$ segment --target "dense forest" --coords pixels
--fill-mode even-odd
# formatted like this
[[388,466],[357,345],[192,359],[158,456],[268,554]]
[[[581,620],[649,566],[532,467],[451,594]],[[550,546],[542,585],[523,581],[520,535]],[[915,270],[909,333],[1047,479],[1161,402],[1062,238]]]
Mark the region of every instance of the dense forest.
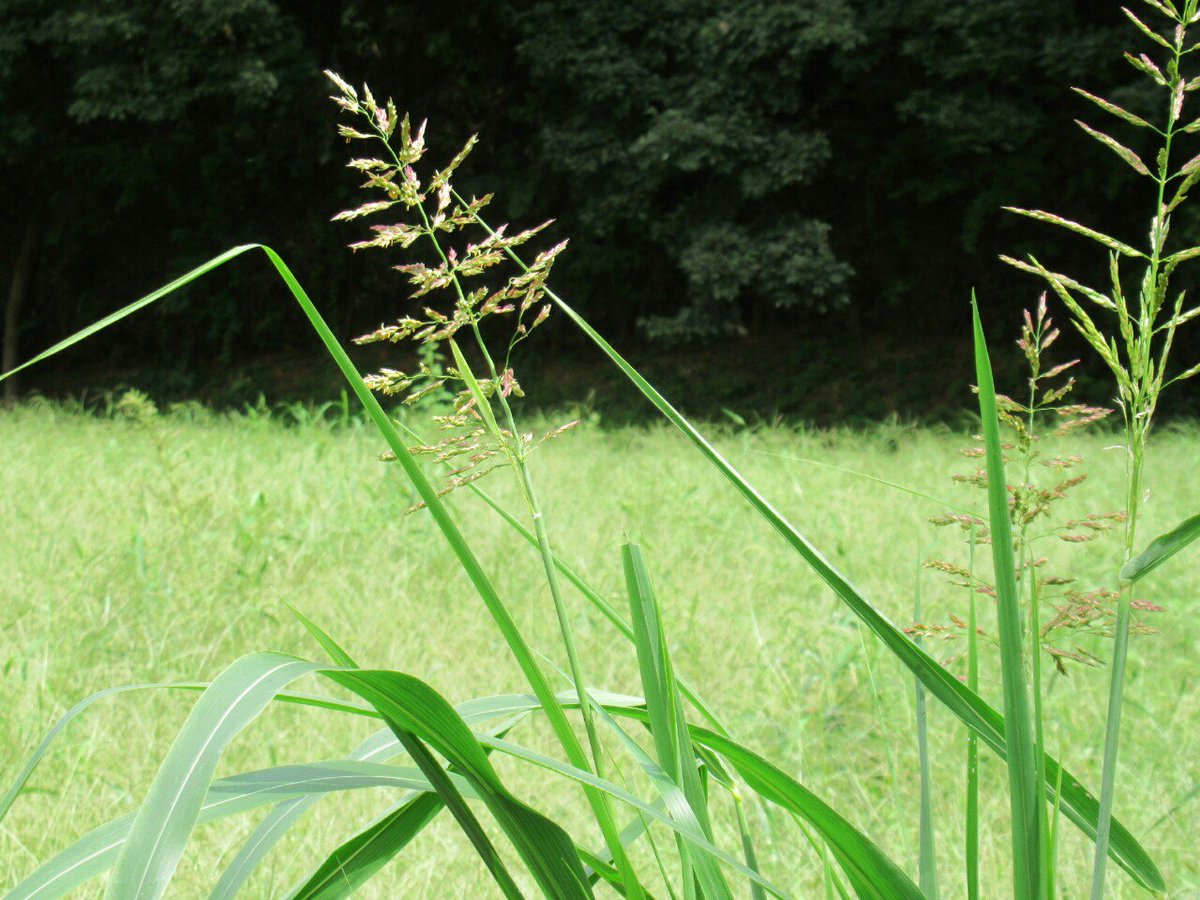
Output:
[[[362,232],[328,218],[357,200],[322,69],[367,83],[428,124],[434,158],[449,158],[473,132],[481,142],[459,179],[466,189],[495,193],[494,217],[524,226],[555,217],[548,240],[572,239],[554,275],[561,293],[694,405],[829,419],[940,412],[970,398],[942,393],[966,372],[967,296],[977,288],[994,342],[1017,336],[1019,310],[1036,301],[1039,283],[996,260],[1034,250],[1056,269],[1099,279],[1107,263],[1088,242],[1000,210],[1007,204],[1051,209],[1134,240],[1145,231],[1153,200],[1104,148],[1075,129],[1071,119],[1102,116],[1069,88],[1078,85],[1150,116],[1153,86],[1121,58],[1131,32],[1117,3],[1028,0],[747,0],[416,2],[221,0],[0,0],[0,266],[5,302],[5,367],[237,242],[267,242],[288,260],[341,335],[353,337],[403,313],[404,283],[379,257],[345,250]],[[244,261],[25,380],[22,391],[74,392],[124,381],[171,397],[206,393],[218,402],[334,390],[307,328],[266,266]],[[550,401],[580,400],[605,383],[589,375],[571,329],[560,323],[533,342]],[[1200,226],[1181,209],[1174,231],[1183,236]]]

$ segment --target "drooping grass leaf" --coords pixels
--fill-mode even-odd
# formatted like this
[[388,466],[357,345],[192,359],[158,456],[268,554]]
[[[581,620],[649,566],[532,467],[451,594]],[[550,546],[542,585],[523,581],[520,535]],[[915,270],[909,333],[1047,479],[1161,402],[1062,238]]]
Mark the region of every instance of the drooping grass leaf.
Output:
[[[450,778],[419,737],[399,724],[380,709],[397,738],[436,791],[442,803],[452,814],[506,897],[521,898],[521,893],[481,825]],[[348,669],[356,668],[357,664],[345,650],[327,633],[297,610],[292,611],[338,665]],[[423,828],[438,810],[428,802],[415,806],[416,814],[398,819],[397,830]],[[412,835],[405,831],[405,844]],[[363,851],[359,847],[355,855]]]
[[319,668],[316,664],[280,654],[260,653],[241,658],[220,674],[200,697],[168,753],[136,815],[105,893],[108,900],[155,900],[165,891],[196,822],[218,761],[228,743],[270,703],[275,694],[292,681]]
[[[364,382],[359,372],[288,266],[272,248],[259,244],[248,244],[232,248],[159,289],[139,299],[69,337],[8,373],[0,374],[1,381],[64,350],[188,284],[221,265],[251,250],[262,250],[277,271],[389,447],[438,526],[461,567],[480,596],[533,691],[543,703],[552,729],[572,763],[587,768],[587,757],[529,647],[503,601],[416,458],[409,451],[393,423]],[[591,810],[623,872],[632,880],[632,872],[619,841],[619,831],[600,793],[584,788]],[[626,886],[633,897],[641,897],[640,887],[635,882]]]
[[1150,543],[1145,550],[1125,563],[1120,572],[1121,581],[1136,582],[1185,548],[1200,536],[1200,515],[1196,515],[1181,523],[1172,530],[1160,536]]
[[571,840],[560,827],[515,798],[504,786],[480,743],[451,705],[425,683],[412,676],[397,672],[370,670],[338,670],[325,673],[328,678],[355,692],[370,703],[397,729],[414,734],[438,752],[471,783],[525,863],[530,873],[547,895],[565,900],[592,897],[591,887]]

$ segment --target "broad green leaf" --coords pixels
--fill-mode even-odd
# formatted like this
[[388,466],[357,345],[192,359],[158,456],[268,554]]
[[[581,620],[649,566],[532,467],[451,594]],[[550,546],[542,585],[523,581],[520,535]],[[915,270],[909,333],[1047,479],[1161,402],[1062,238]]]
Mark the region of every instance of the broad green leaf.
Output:
[[[452,781],[418,736],[385,716],[392,731],[436,791],[442,803],[451,813],[504,894],[511,898],[520,898],[521,894],[510,874],[479,822]],[[295,614],[336,663],[343,668],[356,668],[357,664],[337,642],[317,625],[293,608]],[[437,811],[429,804],[422,804],[417,808],[427,811],[430,819]],[[401,822],[415,825],[416,819],[403,818]]]
[[1120,572],[1121,581],[1136,582],[1200,537],[1200,514],[1186,520],[1171,531],[1157,538],[1142,552],[1125,563]]
[[469,781],[512,843],[533,877],[547,895],[565,900],[592,897],[591,888],[573,843],[560,827],[518,800],[505,788],[479,741],[453,707],[425,683],[412,676],[392,671],[338,670],[324,673],[330,679],[353,691],[376,708],[396,730],[410,732],[431,746]]

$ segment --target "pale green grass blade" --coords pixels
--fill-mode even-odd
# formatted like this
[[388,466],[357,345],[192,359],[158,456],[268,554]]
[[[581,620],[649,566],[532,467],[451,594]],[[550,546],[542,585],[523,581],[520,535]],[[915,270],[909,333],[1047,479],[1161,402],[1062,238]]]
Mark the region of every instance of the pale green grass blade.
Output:
[[[708,841],[713,840],[710,831],[704,828],[683,791],[666,770],[644,750],[612,716],[608,711],[599,706],[596,711],[598,719],[616,736],[626,751],[635,761],[646,775],[659,794],[663,809],[670,818],[696,833],[703,834]],[[719,861],[703,853],[697,854],[691,846],[682,835],[676,834],[677,839],[684,843],[680,848],[680,856],[686,856],[689,862],[698,854],[702,865],[696,867],[700,878],[710,885],[706,890],[719,892],[712,896],[730,896],[728,887],[718,873],[715,879],[707,866],[703,864],[706,860],[714,866]],[[682,876],[686,884],[694,868],[690,865],[684,867]],[[664,883],[669,883],[666,869],[662,869]],[[756,871],[758,866],[748,866]]]
[[202,694],[169,751],[139,809],[107,887],[106,896],[110,900],[153,900],[164,893],[195,825],[218,761],[228,743],[270,704],[275,694],[295,679],[318,668],[315,664],[282,654],[262,653],[241,658],[221,673]]
[[977,305],[972,297],[973,326],[976,372],[988,477],[989,520],[996,592],[1010,795],[1014,896],[1021,900],[1035,900],[1042,892],[1042,852],[1041,829],[1044,816],[1038,801],[1037,761],[1030,708],[1029,689],[1023,659],[1022,615],[1019,605],[1008,502],[995,392],[991,368]]
[[653,805],[642,800],[619,785],[581,769],[569,765],[524,747],[500,739],[482,738],[481,743],[507,755],[580,783],[586,783],[608,794],[615,799],[628,805],[642,814],[666,826],[689,841],[694,846],[718,859],[727,866],[758,883],[776,897],[787,897],[786,893],[732,855],[712,844],[700,830],[693,826],[677,820]]
[[800,462],[866,480],[924,500],[938,507],[952,510],[965,515],[978,516],[977,512],[913,488],[865,472],[810,458],[770,451],[757,450],[756,453],[787,461]]
[[47,733],[26,762],[11,785],[0,799],[0,822],[4,819],[22,789],[58,735],[79,715],[92,705],[100,700],[113,695],[134,691],[161,689],[181,689],[204,690],[209,685],[197,683],[147,683],[112,687],[93,694],[77,703],[63,715]]
[[[209,900],[232,900],[259,864],[306,812],[319,802],[323,794],[314,794],[284,801],[276,805],[259,824],[222,873],[217,885],[209,896]],[[376,734],[358,746],[347,758],[352,761],[382,761],[395,757],[401,746],[391,731],[387,730]],[[441,798],[435,796],[436,803],[442,804]]]
[[[692,814],[706,837],[712,840],[712,829],[708,814],[707,801],[697,770],[660,613],[648,567],[638,545],[626,543],[622,548],[622,558],[630,604],[642,686],[646,698],[652,736],[659,764],[673,783],[679,787]],[[731,897],[728,887],[712,859],[705,854],[695,854],[680,840],[680,854],[685,863],[683,874],[685,893],[690,896],[693,874],[698,880],[706,896],[716,900]]]
[[[30,756],[12,784],[0,800],[0,820],[1,822],[54,741],[69,723],[97,701],[113,695],[135,691],[152,690],[177,690],[191,692],[205,691],[211,684],[204,682],[167,682],[124,685],[104,689],[82,700],[64,714],[49,731]],[[337,700],[309,695],[281,692],[274,697],[275,702],[283,702],[376,718],[380,715],[369,707],[359,707]]]
[[[292,798],[301,799],[349,790],[376,788],[433,791],[418,769],[372,764],[357,760],[332,760],[327,762],[285,766],[218,780],[210,786],[197,820],[201,824]],[[137,814],[129,814],[98,827],[47,861],[16,886],[5,900],[49,900],[66,894],[109,869],[116,862]],[[472,790],[469,784],[461,782],[462,789],[469,794]]]
[[1121,581],[1136,582],[1192,543],[1200,536],[1200,514],[1189,518],[1169,532],[1158,537],[1139,554],[1125,563],[1120,572]]
[[[678,784],[659,762],[650,757],[634,739],[621,727],[607,710],[599,705],[597,712],[599,720],[608,727],[646,775],[659,794],[666,812],[673,820],[680,823],[695,833],[703,834],[707,841],[712,841],[711,828],[705,828],[688,798]],[[730,897],[729,889],[718,869],[715,875],[712,870],[717,860],[704,853],[697,854],[682,835],[676,835],[681,843],[680,854],[695,864],[695,873],[706,886],[704,896]],[[683,877],[686,884],[693,867],[689,865],[684,867]],[[756,871],[758,866],[748,866]]]
[[[400,436],[394,424],[373,395],[343,348],[289,268],[274,250],[264,245],[250,244],[232,248],[161,288],[132,303],[59,343],[11,372],[0,375],[0,380],[48,358],[195,280],[206,273],[248,251],[261,248],[287,286],[370,418],[382,435],[450,546],[463,570],[480,596],[534,692],[540,699],[557,738],[573,764],[587,766],[586,756],[545,677],[507,608],[439,496]],[[623,870],[630,871],[619,841],[619,831],[601,796],[589,789],[587,793],[589,804],[610,848],[621,860]],[[635,897],[640,895],[637,884],[628,886]]]

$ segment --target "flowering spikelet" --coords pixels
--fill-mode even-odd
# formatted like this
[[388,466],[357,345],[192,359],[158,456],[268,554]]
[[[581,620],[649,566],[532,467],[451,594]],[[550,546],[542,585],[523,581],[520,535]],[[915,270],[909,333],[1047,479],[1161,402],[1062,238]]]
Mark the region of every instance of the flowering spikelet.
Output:
[[[354,157],[347,166],[365,177],[362,188],[385,195],[333,216],[334,221],[353,221],[387,212],[404,214],[399,221],[370,225],[371,237],[349,244],[352,250],[409,250],[419,243],[435,252],[435,259],[411,261],[392,266],[408,279],[410,300],[431,298],[420,310],[355,339],[358,344],[411,341],[433,348],[449,340],[459,362],[451,367],[424,361],[415,373],[386,368],[364,379],[371,389],[389,396],[402,396],[410,406],[443,392],[451,383],[459,388],[448,414],[433,417],[440,431],[447,434],[440,442],[410,448],[443,463],[463,463],[452,472],[443,492],[471,483],[496,468],[516,462],[545,441],[570,430],[575,421],[553,429],[536,439],[499,425],[491,405],[497,401],[505,411],[508,399],[524,394],[509,362],[513,348],[548,318],[550,307],[545,298],[545,286],[555,261],[567,246],[566,240],[538,253],[531,265],[497,282],[493,276],[507,261],[511,251],[538,236],[551,222],[509,235],[507,225],[485,232],[481,238],[452,247],[442,241],[479,226],[478,215],[492,200],[492,194],[465,200],[453,189],[453,178],[478,142],[473,135],[451,160],[424,180],[418,170],[426,153],[426,121],[414,128],[408,114],[400,116],[391,100],[381,105],[365,85],[360,93],[333,72],[326,73],[338,91],[332,98],[340,109],[358,118],[357,127],[340,125],[337,132],[348,141],[373,141],[382,149],[381,155]],[[479,333],[480,322],[490,317],[511,316],[513,325],[502,367],[496,369]],[[478,377],[462,367],[466,364],[453,341],[460,332],[474,337],[488,369],[487,377]],[[434,298],[450,294],[449,304],[441,307]]]
[[[1066,374],[1078,361],[1046,366],[1044,356],[1060,335],[1048,314],[1044,293],[1034,310],[1025,310],[1018,346],[1028,366],[1026,402],[998,396],[998,415],[1014,437],[1002,446],[1010,471],[1027,473],[1021,480],[1007,485],[1009,514],[1019,570],[1037,574],[1020,582],[1033,585],[1024,601],[1048,605],[1051,611],[1040,630],[1041,647],[1054,661],[1057,670],[1065,674],[1069,661],[1095,667],[1104,661],[1076,643],[1081,635],[1111,636],[1117,595],[1105,590],[1081,591],[1073,588],[1076,578],[1047,572],[1049,559],[1030,555],[1030,540],[1039,534],[1052,535],[1071,545],[1098,540],[1127,518],[1125,510],[1091,514],[1054,522],[1054,509],[1088,478],[1086,473],[1076,471],[1085,461],[1079,454],[1042,455],[1039,425],[1044,418],[1052,422],[1050,434],[1056,438],[1094,424],[1111,414],[1110,409],[1063,402],[1076,385]],[[995,590],[962,565],[942,560],[926,561],[925,567],[943,573],[953,585],[994,597]],[[984,520],[968,513],[945,513],[929,519],[934,524],[969,531],[976,545],[989,542]],[[909,633],[947,639],[967,626],[952,614],[951,625],[915,624]],[[979,470],[953,475],[953,481],[987,489],[987,472]],[[983,447],[973,446],[959,452],[974,460],[983,455]],[[1151,633],[1153,629],[1137,623],[1136,633]],[[1153,604],[1137,607],[1151,613],[1161,608]],[[1040,483],[1038,473],[1052,482]]]

